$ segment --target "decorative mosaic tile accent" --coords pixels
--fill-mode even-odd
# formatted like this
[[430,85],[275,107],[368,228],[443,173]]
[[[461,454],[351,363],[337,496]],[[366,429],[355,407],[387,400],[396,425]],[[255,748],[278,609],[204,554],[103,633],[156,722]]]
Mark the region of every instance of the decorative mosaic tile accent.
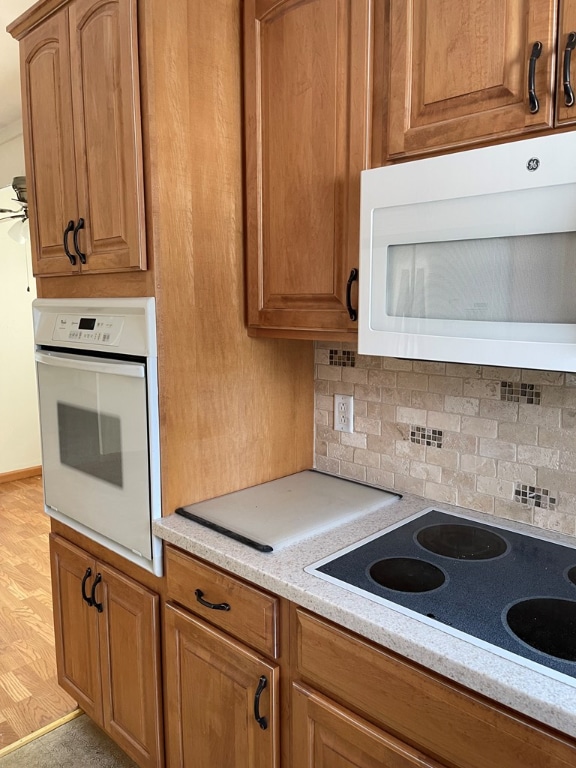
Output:
[[541,487],[516,483],[514,490],[514,501],[529,506],[545,509],[555,510],[556,506],[556,496],[551,495],[550,491]]
[[345,350],[329,349],[329,365],[333,366],[350,367],[355,367],[356,363],[356,353],[351,350]]
[[517,382],[501,381],[500,388],[500,399],[503,401],[517,402],[522,403],[539,405],[541,402],[541,389],[534,384]]
[[421,445],[430,446],[440,448],[442,447],[443,434],[443,430],[429,428],[415,425],[410,425],[410,438],[411,442]]

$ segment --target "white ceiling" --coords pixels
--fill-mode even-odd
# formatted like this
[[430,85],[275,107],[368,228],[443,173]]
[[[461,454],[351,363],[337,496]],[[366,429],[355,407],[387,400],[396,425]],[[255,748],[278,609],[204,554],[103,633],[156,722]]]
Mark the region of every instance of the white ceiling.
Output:
[[14,132],[14,124],[18,124],[21,119],[21,106],[19,68],[19,55],[18,42],[11,37],[5,30],[6,26],[31,6],[35,4],[36,0],[3,0],[0,4],[0,143],[11,138],[9,134]]

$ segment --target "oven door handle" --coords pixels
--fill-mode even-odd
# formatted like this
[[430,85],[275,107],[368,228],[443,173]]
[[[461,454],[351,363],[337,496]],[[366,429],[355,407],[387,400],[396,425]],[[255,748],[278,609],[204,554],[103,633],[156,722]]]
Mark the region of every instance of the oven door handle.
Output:
[[55,367],[66,368],[110,375],[117,375],[135,378],[145,378],[145,369],[144,365],[138,364],[131,364],[114,361],[112,362],[100,362],[85,360],[80,356],[72,358],[55,355],[50,355],[36,350],[35,355],[35,360],[39,363]]

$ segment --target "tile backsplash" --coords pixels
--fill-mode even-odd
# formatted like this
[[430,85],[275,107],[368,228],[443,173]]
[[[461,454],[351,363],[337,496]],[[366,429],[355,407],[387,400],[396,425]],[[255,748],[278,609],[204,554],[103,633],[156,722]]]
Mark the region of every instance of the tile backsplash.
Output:
[[[386,358],[359,355],[352,344],[328,342],[315,343],[315,467],[324,471],[394,490],[413,493],[437,502],[445,502],[554,530],[576,536],[576,375],[556,372]],[[338,394],[354,395],[354,433],[344,433],[333,430],[333,395]]]

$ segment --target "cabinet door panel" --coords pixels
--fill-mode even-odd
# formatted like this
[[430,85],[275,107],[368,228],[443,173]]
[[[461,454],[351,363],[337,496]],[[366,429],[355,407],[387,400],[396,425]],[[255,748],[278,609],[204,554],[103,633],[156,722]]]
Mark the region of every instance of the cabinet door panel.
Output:
[[69,220],[75,220],[77,213],[72,107],[69,54],[68,11],[64,10],[52,16],[27,35],[21,42],[20,51],[23,103],[23,116],[33,267],[34,275],[66,274],[79,268],[72,266],[64,251],[63,234]]
[[293,766],[300,768],[441,768],[440,764],[425,756],[332,702],[328,699],[295,683],[292,690],[293,738]]
[[245,3],[245,63],[248,249],[248,323],[253,326],[356,330],[344,306],[346,283],[351,268],[357,266],[359,197],[359,173],[367,164],[367,120],[370,0],[286,0],[278,3],[249,0]]
[[82,599],[82,582],[89,567],[90,575],[86,582],[86,589],[89,594],[96,572],[96,563],[80,549],[51,534],[50,541],[52,584],[58,679],[60,685],[74,698],[85,712],[100,725],[102,724],[101,679],[98,646],[98,613]]
[[[220,768],[278,768],[279,761],[278,667],[269,663],[242,645],[204,623],[169,605],[165,613],[167,715],[168,719],[168,764],[173,768],[203,768],[211,765]],[[267,729],[261,729],[254,718],[254,699],[261,675],[265,676],[267,683],[260,697],[260,714],[266,717]]]
[[141,269],[146,267],[143,201],[143,190],[136,12],[135,0],[76,0],[70,7],[72,85],[77,174],[79,216],[85,219],[85,228],[80,233],[80,246],[88,258],[82,272],[125,270],[130,268]]
[[137,761],[140,768],[148,766],[156,768],[162,765],[162,734],[159,632],[159,599],[157,595],[111,568],[97,565],[102,577],[101,589],[97,588],[97,598],[101,600],[103,609],[100,615],[100,646],[102,670],[104,727],[116,742]]
[[556,114],[556,125],[564,126],[576,123],[576,50],[572,50],[570,72],[571,87],[574,94],[574,103],[567,107],[563,84],[563,69],[566,44],[570,33],[576,33],[576,0],[560,0],[560,18],[558,36],[557,79]]
[[[391,0],[389,45],[387,53],[389,64],[388,145],[384,158],[411,154],[552,127],[553,81],[555,61],[556,0],[480,0],[475,3],[454,3],[449,0]],[[535,41],[543,42],[542,53],[536,64],[535,90],[540,103],[538,113],[532,114],[529,109],[527,87],[529,58]]]

